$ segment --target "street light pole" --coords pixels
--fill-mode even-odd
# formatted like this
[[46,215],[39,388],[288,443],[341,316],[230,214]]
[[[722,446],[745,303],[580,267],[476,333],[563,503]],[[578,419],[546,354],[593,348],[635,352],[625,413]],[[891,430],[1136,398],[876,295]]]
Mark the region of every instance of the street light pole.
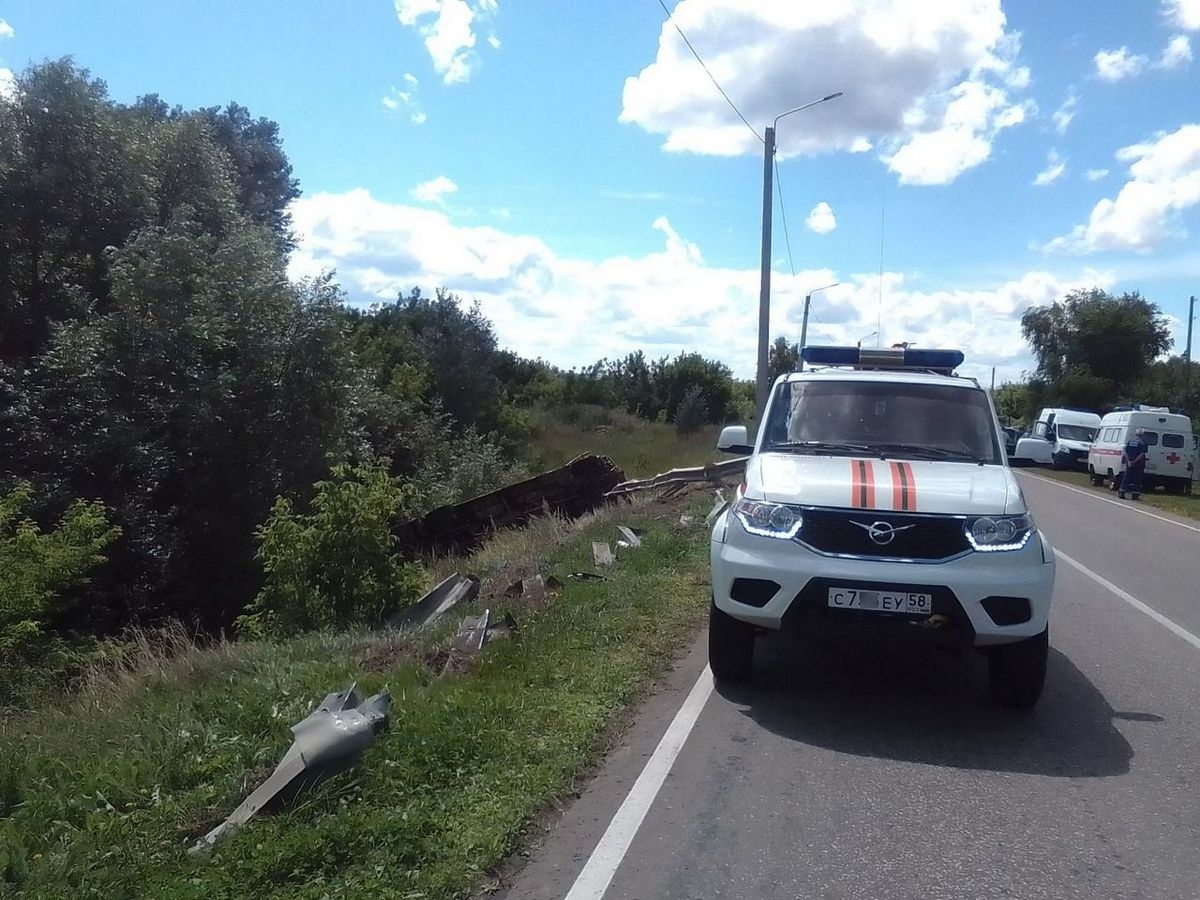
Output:
[[775,151],[775,136],[779,119],[843,95],[838,91],[777,115],[772,124],[765,129],[764,142],[764,176],[759,316],[758,349],[756,388],[756,420],[761,423],[764,415],[768,391],[768,366],[770,331],[770,307],[772,212],[772,169]]
[[[807,332],[811,300],[813,294],[838,286],[841,283],[834,283],[813,290],[807,293],[804,302],[800,343],[801,352],[806,345]],[[802,356],[798,363],[798,370],[803,372],[803,359]]]

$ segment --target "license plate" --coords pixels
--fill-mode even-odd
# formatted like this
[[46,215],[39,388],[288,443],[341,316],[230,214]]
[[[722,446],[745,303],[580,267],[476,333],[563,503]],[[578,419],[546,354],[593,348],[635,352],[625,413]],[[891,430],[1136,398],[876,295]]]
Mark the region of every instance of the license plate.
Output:
[[927,616],[932,614],[932,595],[928,593],[913,592],[898,590],[869,590],[835,587],[830,587],[828,591],[827,605],[832,608],[849,609],[910,614]]

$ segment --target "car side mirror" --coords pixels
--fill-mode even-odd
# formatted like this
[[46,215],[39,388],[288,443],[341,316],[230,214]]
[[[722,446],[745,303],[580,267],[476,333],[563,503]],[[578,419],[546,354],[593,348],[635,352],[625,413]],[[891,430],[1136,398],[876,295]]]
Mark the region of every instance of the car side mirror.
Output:
[[717,450],[724,453],[748,455],[753,452],[753,446],[749,443],[746,426],[727,426],[722,430],[717,443]]

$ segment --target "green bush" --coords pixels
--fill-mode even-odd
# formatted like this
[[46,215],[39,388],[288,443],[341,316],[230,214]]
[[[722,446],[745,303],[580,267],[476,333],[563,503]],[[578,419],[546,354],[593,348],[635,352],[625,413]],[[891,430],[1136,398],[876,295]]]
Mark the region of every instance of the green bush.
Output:
[[36,683],[51,681],[64,673],[74,656],[64,642],[46,630],[47,622],[77,600],[76,590],[85,583],[88,571],[106,561],[101,551],[120,536],[120,530],[107,524],[105,509],[100,503],[76,501],[68,508],[55,528],[45,532],[27,515],[35,497],[32,486],[22,483],[7,494],[0,495],[0,703],[7,704]]
[[692,434],[699,430],[706,424],[708,417],[708,409],[703,390],[698,385],[689,389],[679,406],[675,416],[675,424],[677,432],[682,435]]
[[258,556],[264,571],[264,585],[237,623],[242,632],[254,634],[289,634],[321,628],[378,623],[386,614],[409,605],[419,595],[425,581],[419,566],[403,562],[396,554],[391,525],[409,515],[416,503],[416,488],[390,476],[386,458],[356,466],[336,465],[329,480],[318,482],[309,513],[296,512],[288,498],[278,498],[266,523],[257,530]]
[[437,507],[462,502],[519,480],[526,475],[525,470],[507,458],[502,448],[469,430],[456,439],[446,442],[438,454],[428,459],[415,477],[415,484],[420,487],[420,501],[413,511],[420,514]]

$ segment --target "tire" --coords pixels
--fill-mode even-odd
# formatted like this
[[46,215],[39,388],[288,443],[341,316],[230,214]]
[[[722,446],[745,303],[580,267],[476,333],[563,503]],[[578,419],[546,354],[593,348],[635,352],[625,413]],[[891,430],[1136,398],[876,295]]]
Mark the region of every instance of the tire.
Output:
[[1017,709],[1031,709],[1037,702],[1043,692],[1048,660],[1048,629],[1036,636],[1010,644],[997,646],[991,649],[988,661],[988,680],[990,697],[997,704]]
[[753,669],[753,657],[755,638],[755,630],[753,626],[736,619],[723,612],[713,602],[710,608],[709,641],[709,665],[716,681],[730,683],[742,682],[748,679]]
[[1092,486],[1096,487],[1100,487],[1104,485],[1104,478],[1102,475],[1098,474],[1092,469],[1089,468],[1089,475]]

